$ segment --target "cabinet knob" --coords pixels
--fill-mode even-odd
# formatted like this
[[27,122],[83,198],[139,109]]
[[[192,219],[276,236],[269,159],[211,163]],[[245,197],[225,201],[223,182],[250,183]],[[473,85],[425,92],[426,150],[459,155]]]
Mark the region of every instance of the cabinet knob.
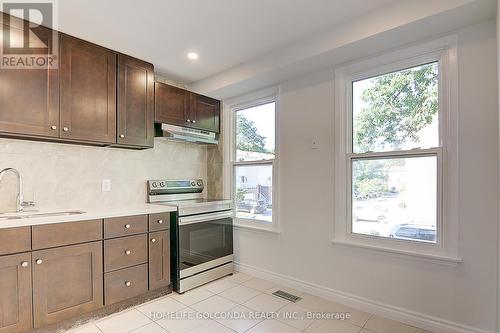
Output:
[[189,119],[187,119],[186,122],[190,123],[192,121]]
[[151,240],[152,243],[155,243],[156,241],[155,237],[154,239],[153,237]]
[[67,127],[63,127],[63,131],[66,132],[70,131],[69,130],[69,128]]
[[125,284],[128,288],[129,287],[133,284],[129,281],[126,281]]
[[192,120],[192,123],[196,123],[196,120]]
[[37,265],[39,265],[43,263],[43,260],[41,259],[37,259],[36,262]]
[[23,267],[28,267],[28,262],[22,262],[21,265]]
[[52,130],[56,130],[57,128],[58,127],[54,125],[52,126],[51,127]]
[[126,224],[124,227],[127,229],[129,229],[131,227],[130,224]]
[[158,220],[158,222],[157,220],[158,224],[163,224],[163,220]]
[[124,138],[126,136],[124,134],[120,134],[119,136],[120,138]]
[[126,250],[125,253],[126,255],[130,255],[131,253],[131,251],[130,250]]

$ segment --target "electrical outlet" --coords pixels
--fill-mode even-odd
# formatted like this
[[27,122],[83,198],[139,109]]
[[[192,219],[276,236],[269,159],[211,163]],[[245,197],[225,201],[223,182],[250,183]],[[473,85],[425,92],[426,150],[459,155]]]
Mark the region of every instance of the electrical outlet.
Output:
[[111,191],[111,180],[109,179],[103,179],[102,182],[101,186],[102,192],[107,192]]

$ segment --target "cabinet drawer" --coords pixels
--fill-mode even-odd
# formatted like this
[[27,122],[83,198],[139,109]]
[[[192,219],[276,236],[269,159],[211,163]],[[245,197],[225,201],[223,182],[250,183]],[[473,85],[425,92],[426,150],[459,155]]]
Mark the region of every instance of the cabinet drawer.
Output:
[[149,231],[151,232],[170,229],[170,213],[160,213],[158,214],[153,214],[149,215]]
[[10,228],[0,229],[0,255],[22,252],[31,250],[31,232],[30,227],[19,227],[15,228]]
[[104,219],[104,238],[111,238],[131,235],[143,233],[147,233],[147,215],[139,215],[137,216],[120,217],[114,218]]
[[108,240],[104,241],[104,268],[105,272],[121,269],[127,267],[145,263],[147,262],[147,235],[143,235],[133,236]]
[[95,241],[102,239],[102,220],[90,220],[88,221],[71,222],[34,226],[32,231],[33,237],[33,250],[62,246]]
[[146,293],[148,290],[148,271],[147,264],[146,264],[124,269],[109,273],[105,273],[104,277],[105,291],[105,304],[107,305],[111,304]]

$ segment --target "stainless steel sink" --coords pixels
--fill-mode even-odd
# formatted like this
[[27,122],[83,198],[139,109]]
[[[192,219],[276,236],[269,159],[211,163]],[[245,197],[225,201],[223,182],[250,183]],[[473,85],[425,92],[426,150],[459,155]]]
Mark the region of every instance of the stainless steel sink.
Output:
[[4,214],[0,215],[0,221],[5,220],[12,220],[23,219],[32,218],[45,217],[49,217],[68,216],[81,214],[86,213],[83,211],[65,211],[61,212],[57,212],[39,213],[24,213],[8,214]]

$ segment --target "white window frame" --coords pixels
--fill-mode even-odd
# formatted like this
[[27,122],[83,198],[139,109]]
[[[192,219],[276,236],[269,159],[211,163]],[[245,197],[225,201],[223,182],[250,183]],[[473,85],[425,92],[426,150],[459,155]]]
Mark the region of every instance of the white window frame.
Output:
[[[279,122],[279,91],[277,86],[267,89],[224,101],[224,109],[223,122],[224,138],[228,138],[224,141],[224,195],[231,197],[234,202],[235,198],[235,172],[236,166],[245,166],[272,165],[272,195],[273,199],[272,222],[253,219],[248,219],[237,217],[235,206],[234,213],[234,227],[279,233],[279,138],[278,132]],[[248,161],[236,161],[236,112],[244,109],[275,102],[275,158],[272,160]]]
[[[383,54],[347,64],[335,69],[335,141],[334,145],[335,163],[335,222],[333,243],[346,246],[354,246],[368,249],[426,258],[433,260],[457,263],[461,262],[459,251],[458,177],[459,172],[458,155],[458,82],[457,39],[456,34],[442,38],[399,49]],[[351,160],[356,157],[375,158],[393,156],[394,152],[384,152],[352,154],[352,82],[437,61],[439,68],[439,147],[424,149],[402,151],[398,153],[401,157],[437,155],[437,243],[431,243],[402,240],[352,233],[352,217]]]

